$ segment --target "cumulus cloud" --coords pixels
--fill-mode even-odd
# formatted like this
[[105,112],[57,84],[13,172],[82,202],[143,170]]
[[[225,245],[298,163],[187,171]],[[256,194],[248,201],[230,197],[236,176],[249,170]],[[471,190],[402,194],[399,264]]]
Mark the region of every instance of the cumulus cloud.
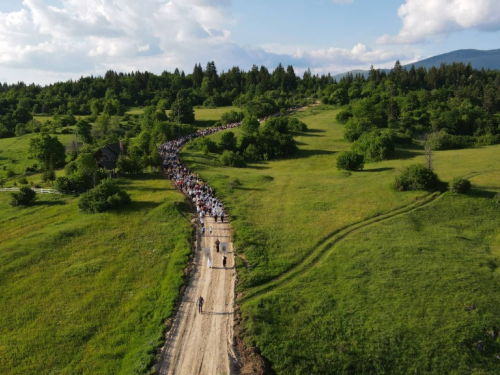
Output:
[[378,39],[377,43],[382,44],[390,44],[413,43],[422,42],[429,38],[442,36],[452,32],[472,28],[484,31],[496,31],[500,30],[500,0],[406,0],[406,3],[400,6],[398,10],[398,16],[403,20],[403,25],[397,36],[384,35]]
[[[253,64],[264,65],[272,69],[280,62],[284,65],[292,64],[298,73],[310,67],[316,73],[337,73],[356,68],[366,68],[370,65],[383,64],[392,65],[396,59],[408,60],[414,57],[411,53],[379,48],[374,50],[362,44],[358,44],[351,49],[332,48],[312,49],[305,46],[240,46],[231,39],[231,27],[235,21],[231,11],[231,0],[62,0],[59,7],[49,6],[42,0],[23,0],[23,10],[0,14],[0,75],[7,81],[12,82],[37,77],[36,83],[51,83],[59,76],[61,80],[92,74],[102,74],[109,69],[120,71],[148,70],[157,73],[167,70],[172,71],[177,67],[189,73],[194,64],[214,60],[220,71],[236,65],[248,70]],[[343,0],[336,2],[350,2]]]
[[[141,1],[127,0],[63,0],[61,8],[46,5],[42,0],[23,0],[23,10],[9,13],[0,13],[0,65],[8,67],[28,67],[51,70],[81,71],[83,66],[89,70],[122,59],[131,59],[142,54],[167,54],[175,48],[186,50],[202,46],[207,50],[211,44],[221,43],[229,39],[230,33],[225,27],[230,0],[173,0],[167,1],[145,0]],[[179,57],[179,64],[184,59]],[[45,65],[51,59],[51,64]]]

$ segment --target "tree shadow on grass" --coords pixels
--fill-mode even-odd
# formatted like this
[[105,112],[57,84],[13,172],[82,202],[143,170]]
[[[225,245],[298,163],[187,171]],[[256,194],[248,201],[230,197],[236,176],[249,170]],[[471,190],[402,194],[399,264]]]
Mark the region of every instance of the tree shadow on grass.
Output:
[[307,133],[325,133],[326,131],[327,130],[319,129],[308,129],[304,132]]
[[466,194],[474,198],[484,198],[491,199],[499,192],[493,191],[491,191],[479,188],[471,188],[469,192]]
[[270,169],[269,167],[261,165],[257,165],[253,164],[251,165],[247,165],[246,169],[247,168],[248,169],[263,170]]
[[399,144],[390,158],[391,160],[396,159],[408,159],[415,158],[415,157],[423,155],[424,153],[423,147],[420,146],[416,144],[405,145],[401,145]]
[[64,201],[57,201],[53,200],[49,201],[39,200],[37,200],[31,205],[36,206],[60,206],[68,204]]
[[395,150],[393,154],[390,158],[391,160],[398,159],[412,159],[418,156],[424,155],[421,149],[413,149],[407,148],[409,149],[403,149],[399,148]]
[[312,137],[323,137],[326,135],[321,135],[317,133],[324,133],[327,131],[320,129],[308,129],[304,132],[298,132],[294,133],[295,136]]
[[393,170],[396,168],[389,167],[385,167],[387,168],[382,168],[366,169],[365,169],[360,172],[380,172]]

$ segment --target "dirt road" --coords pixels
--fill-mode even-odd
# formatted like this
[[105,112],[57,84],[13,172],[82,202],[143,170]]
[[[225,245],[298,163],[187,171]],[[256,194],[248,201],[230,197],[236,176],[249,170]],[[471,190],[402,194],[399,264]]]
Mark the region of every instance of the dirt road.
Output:
[[[230,241],[230,223],[215,223],[213,218],[206,216],[205,223],[206,234],[202,235],[198,224],[197,245],[194,268],[190,281],[187,287],[178,312],[167,336],[165,345],[162,350],[159,374],[172,374],[187,375],[202,374],[206,375],[219,374],[234,374],[235,357],[233,342],[233,322],[235,295],[235,285],[236,275],[233,245]],[[228,242],[228,251],[226,269],[222,265],[222,253],[215,250],[215,242],[217,237],[221,243]],[[211,248],[212,268],[208,268],[207,261],[202,252],[202,248]],[[203,313],[198,313],[197,299],[201,295],[204,299]],[[214,230],[211,236],[209,231],[211,225]]]

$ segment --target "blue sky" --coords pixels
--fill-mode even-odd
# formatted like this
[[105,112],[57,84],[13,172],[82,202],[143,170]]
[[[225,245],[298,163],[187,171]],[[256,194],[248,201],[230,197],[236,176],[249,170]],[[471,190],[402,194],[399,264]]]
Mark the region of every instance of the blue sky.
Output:
[[405,63],[458,49],[500,49],[500,0],[249,0],[1,0],[0,5],[0,82],[34,82],[42,84],[88,75],[102,75],[109,69],[120,71],[146,70],[159,73],[165,70],[172,71],[177,67],[191,73],[195,62],[205,66],[207,61],[214,60],[220,72],[237,65],[246,70],[254,64],[274,69],[280,61],[285,65],[292,64],[299,75],[308,68],[317,73],[341,73],[351,69],[367,69],[372,65],[382,68],[392,67],[397,59]]

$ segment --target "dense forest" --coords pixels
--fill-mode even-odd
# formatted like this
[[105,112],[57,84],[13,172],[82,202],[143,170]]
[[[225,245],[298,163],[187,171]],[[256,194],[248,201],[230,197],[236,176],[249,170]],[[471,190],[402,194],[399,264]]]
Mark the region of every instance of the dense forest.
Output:
[[[218,73],[214,62],[209,62],[204,70],[200,65],[196,65],[192,73],[187,75],[176,69],[174,73],[164,72],[160,75],[138,72],[127,74],[108,71],[104,77],[83,77],[77,81],[72,81],[57,83],[44,87],[22,83],[0,86],[0,137],[8,137],[38,129],[40,124],[30,124],[33,114],[41,114],[56,115],[56,121],[72,123],[68,116],[83,115],[97,115],[104,113],[110,115],[123,115],[127,107],[138,107],[153,106],[164,110],[173,109],[177,102],[188,102],[193,106],[215,107],[233,105],[245,105],[248,111],[257,117],[271,113],[278,109],[293,105],[295,100],[310,96],[334,81],[330,76],[314,76],[307,72],[301,80],[296,76],[292,66],[285,68],[280,65],[271,73],[263,65],[260,69],[255,65],[250,71],[245,72],[236,67],[226,72]],[[195,119],[181,113],[181,122],[190,123]]]
[[123,115],[128,107],[149,107],[161,112],[171,109],[174,118],[168,119],[162,115],[156,115],[158,121],[179,121],[186,124],[194,122],[192,106],[216,107],[230,105],[240,106],[249,117],[262,117],[312,100],[344,107],[337,119],[346,124],[346,138],[353,143],[365,133],[383,129],[391,129],[407,137],[431,132],[440,134],[437,148],[459,148],[498,142],[500,118],[500,73],[496,71],[474,70],[471,65],[453,64],[430,68],[404,69],[398,61],[389,73],[371,68],[369,77],[347,75],[338,83],[329,75],[314,75],[308,70],[299,78],[291,65],[285,69],[281,64],[271,72],[263,66],[244,71],[237,67],[219,74],[214,62],[209,62],[204,70],[199,63],[188,76],[176,69],[174,73],[164,72],[160,75],[145,72],[123,73],[108,71],[104,77],[83,77],[77,81],[62,82],[43,87],[21,83],[0,86],[0,138],[41,131],[42,125],[32,117],[36,114],[53,115],[53,128],[76,124],[75,115],[87,115],[90,122],[95,122],[99,115]]

